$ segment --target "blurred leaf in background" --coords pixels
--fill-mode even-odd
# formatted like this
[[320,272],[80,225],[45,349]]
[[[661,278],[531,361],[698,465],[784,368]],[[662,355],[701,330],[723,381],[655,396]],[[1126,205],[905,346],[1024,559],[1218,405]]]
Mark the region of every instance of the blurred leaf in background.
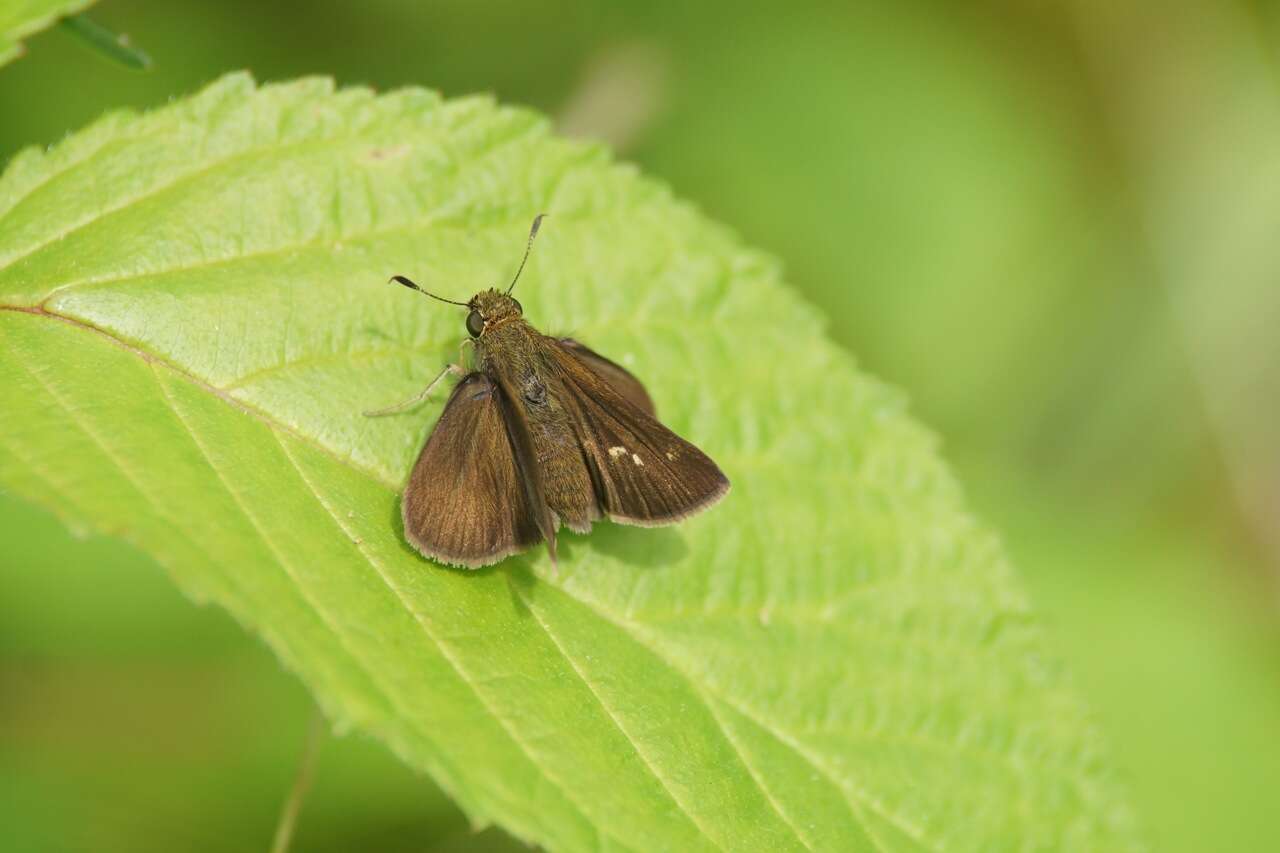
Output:
[[[439,3],[147,3],[106,0],[94,17],[147,47],[157,64],[147,77],[112,70],[56,30],[28,39],[28,56],[0,70],[0,159],[31,143],[49,144],[112,106],[157,104],[240,66],[267,80],[325,71],[343,83],[426,84],[451,95],[484,90],[561,115],[573,133],[608,135],[631,158],[786,260],[790,279],[829,314],[835,334],[869,369],[909,390],[924,420],[937,426],[983,514],[1007,532],[1011,550],[1103,720],[1161,847],[1176,850],[1275,848],[1278,833],[1261,797],[1280,786],[1280,671],[1274,519],[1276,400],[1274,211],[1270,159],[1280,147],[1274,120],[1277,16],[1244,4],[1133,5],[984,3],[962,8],[939,2],[765,5]],[[201,651],[200,619],[144,564],[172,655],[218,661],[233,652]],[[95,697],[104,691],[93,648],[6,652],[6,671],[33,658],[58,670],[64,689]],[[16,581],[24,635],[65,638],[70,592]],[[73,543],[48,524],[45,551],[18,555],[59,574],[59,548],[91,546],[75,560],[132,562],[135,556],[105,542]],[[306,715],[300,691],[266,661],[250,680],[267,696],[296,691],[296,712],[284,726],[300,746]],[[38,758],[58,782],[50,808],[78,796],[69,756],[52,748]],[[282,740],[271,766],[270,813],[287,787],[295,757]],[[3,540],[33,522],[24,509],[8,504],[0,515]],[[156,651],[144,619],[131,655]],[[75,617],[92,638],[96,598]],[[87,729],[72,719],[55,741]],[[151,779],[153,797],[174,787]]]

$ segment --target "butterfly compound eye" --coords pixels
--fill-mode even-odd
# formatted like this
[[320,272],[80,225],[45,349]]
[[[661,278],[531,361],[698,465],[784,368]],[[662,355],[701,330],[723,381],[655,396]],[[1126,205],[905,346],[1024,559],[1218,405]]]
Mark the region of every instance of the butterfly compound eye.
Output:
[[520,302],[513,297],[512,300],[513,303],[517,312],[522,315],[523,314],[523,310]]
[[480,336],[484,328],[484,320],[479,312],[473,310],[468,315],[466,321],[466,328],[471,337],[476,338]]

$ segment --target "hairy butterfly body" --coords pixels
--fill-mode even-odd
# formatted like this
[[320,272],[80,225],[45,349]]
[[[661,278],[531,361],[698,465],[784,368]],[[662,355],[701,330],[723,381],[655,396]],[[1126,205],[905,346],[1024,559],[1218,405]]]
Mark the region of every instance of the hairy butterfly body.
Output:
[[[504,292],[489,289],[460,304],[469,309],[465,325],[477,351],[476,367],[457,384],[412,470],[401,500],[406,539],[425,555],[445,563],[472,568],[488,565],[544,540],[554,564],[558,526],[585,533],[602,517],[624,524],[654,526],[675,523],[712,505],[727,493],[730,482],[706,454],[662,425],[642,384],[624,368],[571,339],[543,335],[524,320],[521,305],[509,294],[516,281]],[[542,216],[535,219],[528,242],[531,246]],[[410,280],[397,276],[393,280],[420,291]],[[451,365],[439,378],[462,370]],[[435,382],[410,403],[424,398]]]

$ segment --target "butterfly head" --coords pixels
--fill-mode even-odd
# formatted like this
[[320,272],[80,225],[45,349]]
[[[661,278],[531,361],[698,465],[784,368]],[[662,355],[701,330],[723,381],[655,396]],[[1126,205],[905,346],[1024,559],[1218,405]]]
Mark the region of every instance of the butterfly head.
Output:
[[478,338],[488,329],[522,317],[522,306],[515,298],[505,293],[492,289],[476,294],[468,303],[469,313],[466,320],[466,328],[471,338]]

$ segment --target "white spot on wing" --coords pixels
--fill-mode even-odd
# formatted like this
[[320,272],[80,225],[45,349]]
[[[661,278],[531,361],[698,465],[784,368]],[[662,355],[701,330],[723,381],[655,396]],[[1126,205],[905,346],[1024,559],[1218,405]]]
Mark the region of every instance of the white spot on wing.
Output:
[[643,466],[643,462],[641,458],[638,454],[633,453],[632,456],[635,465],[639,466]]
[[613,446],[615,447],[610,447],[608,451],[611,457],[616,458],[626,455],[627,449],[621,446]]

